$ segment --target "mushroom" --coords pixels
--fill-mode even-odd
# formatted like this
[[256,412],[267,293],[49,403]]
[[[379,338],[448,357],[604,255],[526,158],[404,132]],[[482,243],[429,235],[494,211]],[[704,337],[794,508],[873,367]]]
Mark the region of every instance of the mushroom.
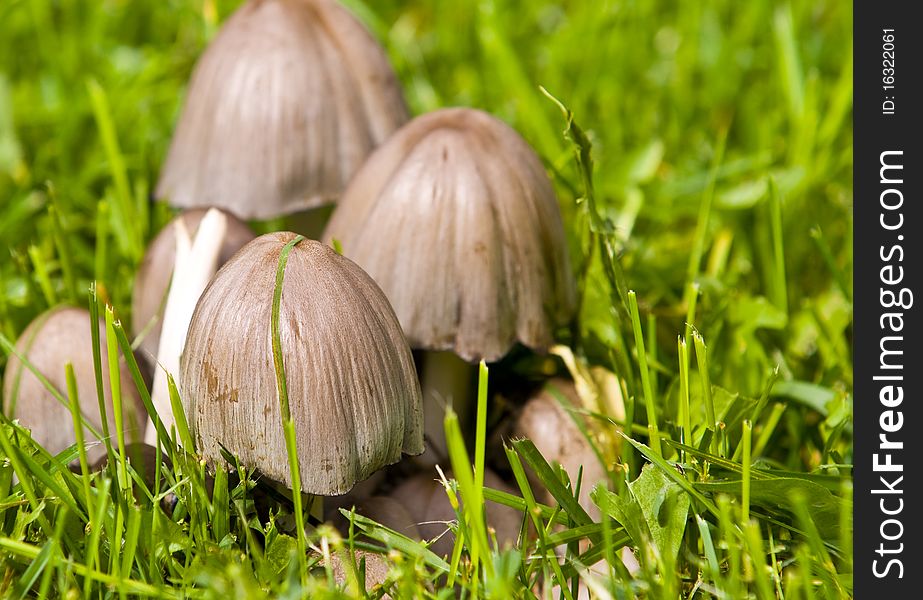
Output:
[[[176,262],[176,235],[177,223],[181,221],[189,235],[194,238],[207,209],[202,208],[183,211],[162,229],[149,245],[136,275],[132,292],[132,332],[135,337],[141,337],[138,354],[149,377],[152,376],[158,350],[163,314]],[[221,266],[241,247],[255,237],[251,229],[243,222],[229,213],[223,211],[226,221],[226,230],[219,246],[217,266]]]
[[[199,299],[190,324],[181,362],[181,387],[184,406],[198,451],[214,466],[223,464],[222,447],[239,457],[242,464],[291,489],[292,484],[284,434],[274,357],[278,356],[284,366],[284,379],[295,433],[303,492],[317,496],[341,495],[380,468],[399,460],[402,452],[417,454],[423,452],[421,396],[411,354],[392,308],[374,281],[359,267],[321,243],[287,232],[264,234],[246,245],[220,269]],[[272,314],[276,284],[280,287],[278,316],[279,346],[274,354]],[[281,279],[276,280],[282,251],[289,252]]]
[[[162,326],[158,342],[157,363],[162,367],[154,372],[151,400],[167,432],[175,422],[169,395],[168,374],[178,374],[180,356],[184,344],[189,323],[198,298],[218,268],[228,229],[229,214],[212,207],[201,218],[194,236],[189,233],[183,218],[173,220],[174,240],[175,244],[173,273],[162,316]],[[157,444],[158,431],[150,419],[146,427],[145,441],[150,444]]]
[[[73,367],[81,411],[87,423],[98,432],[102,432],[102,421],[99,410],[92,345],[91,316],[86,309],[62,306],[41,314],[24,330],[16,344],[16,350],[62,395],[67,396],[65,366],[69,361]],[[10,357],[4,373],[4,412],[31,430],[33,439],[54,455],[77,442],[70,407],[61,403],[14,352]],[[120,360],[120,395],[122,402],[122,422],[127,442],[140,441],[143,431],[142,427],[146,413],[124,360]],[[103,353],[102,378],[108,428],[111,436],[115,436],[115,423],[108,365]],[[106,335],[104,322],[101,318],[98,323],[101,348],[105,354]],[[97,446],[89,455],[94,460],[104,451]],[[93,440],[92,434],[85,428],[85,440]]]
[[231,16],[203,54],[195,68],[185,102],[155,194],[178,207],[218,206],[247,219],[270,219],[333,202],[370,152],[407,120],[407,111],[398,82],[382,48],[360,22],[334,0],[249,0]]
[[[450,503],[445,489],[438,479],[428,473],[420,473],[406,480],[396,487],[389,495],[408,511],[423,538],[430,541],[429,548],[438,555],[445,556],[451,554],[454,544],[454,536],[448,529],[447,522],[456,520],[457,516]],[[486,505],[486,516],[487,524],[495,533],[498,543],[502,547],[515,545],[519,537],[523,517],[522,513],[514,508],[488,501]],[[510,486],[492,470],[485,468],[484,477],[485,486],[519,496],[519,492]]]
[[516,131],[485,112],[463,108],[442,109],[413,119],[376,150],[350,183],[325,230],[324,241],[339,240],[344,253],[365,269],[388,295],[412,348],[427,350],[422,369],[427,436],[437,454],[446,454],[440,400],[451,400],[461,418],[467,417],[467,384],[473,372],[464,361],[495,361],[504,356],[517,341],[535,350],[545,350],[553,343],[555,326],[566,321],[575,309],[575,286],[569,262],[562,219],[553,188],[538,157]]
[[[580,475],[581,484],[578,501],[591,517],[598,520],[600,514],[597,506],[592,502],[590,495],[595,483],[608,480],[608,474],[602,462],[576,421],[582,417],[566,410],[555,396],[560,393],[572,406],[582,406],[581,402],[573,383],[562,379],[554,379],[526,403],[513,426],[513,436],[529,438],[550,464],[559,463],[564,469],[575,486]],[[535,490],[544,490],[543,502],[553,504],[554,500],[530,469],[529,475]]]

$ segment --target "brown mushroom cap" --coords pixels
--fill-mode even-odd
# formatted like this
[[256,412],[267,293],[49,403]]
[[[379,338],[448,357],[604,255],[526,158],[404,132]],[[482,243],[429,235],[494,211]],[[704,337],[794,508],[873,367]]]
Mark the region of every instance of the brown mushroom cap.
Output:
[[412,347],[433,350],[451,350],[468,361],[500,359],[517,340],[534,349],[547,349],[553,342],[553,327],[567,319],[575,308],[575,287],[568,258],[562,218],[553,189],[537,155],[513,129],[485,112],[456,108],[436,111],[412,120],[377,150],[355,176],[340,201],[324,234],[324,241],[339,239],[345,255],[356,261],[378,282],[392,303]]
[[[58,307],[40,315],[24,330],[16,344],[17,349],[62,395],[67,396],[65,365],[69,360],[73,366],[81,410],[87,422],[102,434],[95,378],[89,313],[86,309],[73,307]],[[74,444],[76,440],[71,411],[52,395],[30,369],[14,354],[10,356],[4,375],[5,412],[32,431],[32,437],[48,451],[55,454]],[[120,360],[120,386],[123,409],[123,422],[126,440],[130,442],[142,440],[146,413],[124,360]],[[115,437],[115,422],[106,355],[105,323],[100,318],[99,327],[103,374],[103,384],[110,434]],[[96,440],[86,428],[83,437],[89,445]],[[90,459],[94,459],[101,453],[93,452]]]
[[[399,460],[402,452],[415,455],[423,451],[421,394],[410,350],[388,301],[373,280],[351,261],[318,242],[305,239],[292,248],[284,273],[279,316],[281,344],[291,413],[295,426],[304,492],[320,495],[342,494],[380,468]],[[246,245],[219,270],[200,298],[190,324],[181,362],[182,398],[200,453],[215,464],[223,464],[221,445],[241,458],[241,463],[291,487],[272,349],[271,314],[278,259],[283,248],[296,234],[282,232],[262,235]]]
[[407,120],[407,112],[398,81],[381,46],[349,12],[333,0],[250,0],[231,16],[197,63],[156,193],[178,207],[218,206],[247,219],[269,219],[331,202],[339,196],[351,176],[376,146]]
[[[156,318],[155,322],[146,333],[136,353],[149,368],[156,361],[165,302],[175,265],[176,246],[175,221],[182,219],[189,235],[193,238],[208,208],[186,210],[169,222],[150,243],[136,275],[132,293],[132,332],[137,337]],[[225,237],[218,258],[218,266],[222,265],[240,248],[256,236],[244,222],[225,211],[226,223]]]
[[[528,401],[517,418],[513,431],[513,437],[525,437],[531,439],[541,454],[551,463],[560,463],[575,485],[582,470],[579,502],[593,518],[598,518],[599,510],[590,497],[594,486],[599,482],[607,480],[608,475],[604,466],[574,419],[583,417],[570,414],[553,395],[553,391],[563,394],[571,405],[579,408],[582,404],[573,383],[562,379],[553,379],[536,395]],[[553,498],[530,469],[528,473],[535,489],[543,491],[543,503],[554,504]]]

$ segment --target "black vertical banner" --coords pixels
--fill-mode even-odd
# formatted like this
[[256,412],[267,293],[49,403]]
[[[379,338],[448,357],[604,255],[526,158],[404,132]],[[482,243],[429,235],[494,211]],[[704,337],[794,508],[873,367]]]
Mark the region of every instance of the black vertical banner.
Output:
[[923,254],[921,250],[923,223],[919,208],[923,169],[918,112],[923,109],[920,80],[923,69],[923,31],[920,20],[914,17],[916,2],[854,2],[854,204],[855,229],[854,292],[855,437],[854,452],[854,589],[856,598],[919,598],[923,540],[920,522],[923,470],[919,465],[923,443],[923,375],[921,323],[919,303],[923,303]]

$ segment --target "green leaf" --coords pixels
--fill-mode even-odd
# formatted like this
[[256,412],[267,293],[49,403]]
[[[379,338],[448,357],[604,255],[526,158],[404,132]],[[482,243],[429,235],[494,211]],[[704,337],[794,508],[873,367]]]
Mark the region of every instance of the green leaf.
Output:
[[[766,479],[751,479],[750,502],[770,512],[777,512],[780,508],[789,513],[794,513],[794,495],[801,494],[807,503],[813,520],[821,534],[827,539],[836,539],[839,533],[839,520],[843,501],[822,485],[801,478],[786,477]],[[698,482],[693,484],[697,490],[714,494],[725,494],[740,497],[742,493],[742,485],[740,480],[721,482]]]
[[449,565],[445,561],[423,545],[397,532],[359,514],[341,508],[340,512],[349,519],[370,538],[380,542],[391,548],[395,548],[409,555],[419,558],[429,566],[445,573],[449,571]]
[[652,179],[661,165],[664,153],[664,143],[659,139],[654,139],[644,146],[635,149],[626,156],[614,178],[620,181],[625,185],[634,185],[646,183]]
[[280,534],[273,537],[265,549],[265,560],[264,565],[271,570],[269,573],[263,573],[261,577],[265,580],[271,580],[278,577],[285,572],[288,567],[290,562],[297,551],[297,541],[292,537],[284,534]]
[[782,381],[775,384],[771,392],[771,397],[783,397],[792,399],[818,412],[826,417],[828,413],[827,404],[836,398],[836,392],[828,388],[807,382],[801,381]]
[[739,327],[740,332],[744,334],[760,329],[782,330],[786,325],[788,320],[785,312],[776,307],[763,296],[754,297],[743,295],[730,304],[729,318]]
[[622,525],[635,544],[642,545],[646,539],[650,539],[650,533],[645,526],[641,510],[636,500],[628,494],[624,497],[620,496],[609,490],[603,484],[597,484],[591,494],[591,498],[601,511]]
[[690,498],[679,485],[666,476],[664,472],[653,465],[644,465],[641,475],[634,481],[627,484],[632,497],[637,501],[654,542],[663,557],[676,557],[684,534],[690,502]]

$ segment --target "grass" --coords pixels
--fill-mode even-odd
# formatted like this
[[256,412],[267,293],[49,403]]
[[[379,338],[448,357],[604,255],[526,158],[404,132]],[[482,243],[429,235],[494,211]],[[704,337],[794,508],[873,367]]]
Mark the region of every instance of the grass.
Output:
[[[451,104],[485,108],[515,126],[542,156],[558,191],[582,301],[579,318],[559,336],[575,356],[572,370],[556,358],[514,357],[495,366],[479,392],[477,439],[465,444],[450,413],[447,428],[455,477],[443,482],[457,512],[455,552],[446,557],[356,515],[347,539],[326,526],[310,530],[302,555],[289,507],[260,518],[255,506],[253,477],[243,468],[207,484],[203,465],[175,443],[189,434],[179,421],[175,434],[159,427],[160,451],[172,461],[156,473],[165,486],[151,489],[125,460],[122,431],[103,431],[111,467],[91,474],[78,447],[52,457],[8,418],[0,424],[0,597],[318,597],[363,597],[364,560],[352,560],[356,549],[385,554],[392,566],[386,584],[370,596],[452,597],[451,585],[466,597],[615,598],[837,598],[851,596],[852,296],[851,6],[840,3],[631,1],[513,3],[499,0],[454,3],[348,0],[389,52],[415,114]],[[100,387],[103,362],[129,346],[130,288],[145,245],[170,216],[167,207],[148,203],[194,60],[237,2],[184,0],[122,2],[10,0],[0,4],[0,346],[0,367],[27,323],[60,302],[90,307],[114,334],[94,353]],[[503,410],[495,395],[506,371],[529,381],[570,372],[587,390],[600,389],[590,372],[614,377],[624,402],[624,418],[615,418],[608,395],[595,405],[570,408],[607,464],[608,481],[572,480],[525,440],[509,440],[502,457],[485,455],[487,428]],[[483,504],[498,501],[522,511],[522,542],[514,548],[499,548],[483,518]],[[482,486],[484,462],[511,474],[519,497]],[[321,558],[337,554],[349,565],[347,583],[339,586]],[[592,489],[595,517],[577,501],[578,489]],[[630,547],[639,567],[631,573],[618,558]],[[63,404],[75,401],[76,389],[57,390]],[[82,465],[77,474],[63,466],[75,459]],[[285,223],[258,224],[266,232]]]

